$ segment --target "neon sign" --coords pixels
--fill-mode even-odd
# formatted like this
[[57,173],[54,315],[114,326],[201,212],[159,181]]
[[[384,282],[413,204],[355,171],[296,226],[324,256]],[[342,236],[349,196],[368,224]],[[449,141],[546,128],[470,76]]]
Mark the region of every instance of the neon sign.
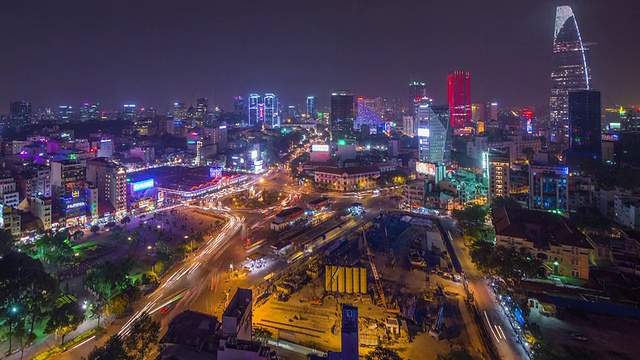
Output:
[[132,183],[132,191],[134,191],[135,192],[155,187],[154,186],[154,180],[152,179],[146,179],[148,180],[144,180]]

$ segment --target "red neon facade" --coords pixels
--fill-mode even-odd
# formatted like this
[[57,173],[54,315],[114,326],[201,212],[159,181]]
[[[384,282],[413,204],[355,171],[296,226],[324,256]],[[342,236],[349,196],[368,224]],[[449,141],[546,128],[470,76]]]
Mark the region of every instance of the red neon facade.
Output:
[[450,126],[455,129],[459,129],[464,128],[465,124],[471,121],[471,109],[470,86],[470,72],[456,71],[448,76],[448,103],[450,114]]

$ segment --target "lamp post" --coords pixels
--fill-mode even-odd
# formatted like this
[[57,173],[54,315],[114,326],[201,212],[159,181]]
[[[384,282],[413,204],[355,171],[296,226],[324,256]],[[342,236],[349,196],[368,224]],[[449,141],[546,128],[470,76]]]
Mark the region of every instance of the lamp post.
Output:
[[9,339],[9,348],[8,353],[11,353],[12,349],[12,330],[13,316],[18,313],[18,309],[15,305],[11,307],[9,315],[9,335],[8,333]]

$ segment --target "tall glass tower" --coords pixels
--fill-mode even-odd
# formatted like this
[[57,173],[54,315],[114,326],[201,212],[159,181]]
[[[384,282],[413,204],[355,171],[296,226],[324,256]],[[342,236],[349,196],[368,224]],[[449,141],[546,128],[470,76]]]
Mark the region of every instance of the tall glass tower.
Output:
[[570,6],[559,6],[556,12],[551,79],[550,114],[550,119],[552,131],[551,140],[557,142],[569,145],[569,130],[568,95],[571,91],[590,90],[591,74],[589,63],[589,55],[588,48],[583,44],[575,16]]

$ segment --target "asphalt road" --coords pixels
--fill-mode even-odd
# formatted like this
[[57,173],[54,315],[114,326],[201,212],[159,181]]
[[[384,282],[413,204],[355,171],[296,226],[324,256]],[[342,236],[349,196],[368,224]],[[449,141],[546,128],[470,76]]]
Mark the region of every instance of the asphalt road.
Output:
[[449,218],[441,218],[446,229],[450,231],[453,239],[452,245],[468,280],[469,288],[474,293],[474,300],[486,327],[490,332],[489,336],[492,340],[498,351],[502,359],[528,359],[528,356],[516,339],[516,335],[501,307],[498,303],[495,296],[483,274],[477,270],[471,260],[468,249],[465,245],[463,237],[457,235],[453,228],[453,220]]

